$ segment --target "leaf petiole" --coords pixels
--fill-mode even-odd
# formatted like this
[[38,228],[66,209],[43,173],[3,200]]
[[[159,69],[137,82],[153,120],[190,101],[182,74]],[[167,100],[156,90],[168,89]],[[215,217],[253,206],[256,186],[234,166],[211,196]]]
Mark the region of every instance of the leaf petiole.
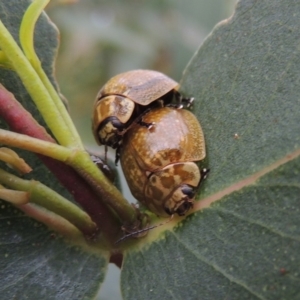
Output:
[[44,86],[47,90],[52,100],[56,106],[59,113],[70,131],[70,133],[75,139],[77,143],[81,144],[81,140],[77,131],[74,125],[66,108],[54,87],[47,76],[42,67],[39,59],[35,51],[34,46],[34,30],[36,22],[46,6],[49,2],[49,0],[34,0],[29,6],[26,11],[24,15],[21,23],[19,36],[21,45],[25,55],[32,66],[41,80]]
[[79,137],[75,137],[70,134],[70,130],[64,119],[61,115],[59,110],[53,101],[51,96],[38,75],[7,29],[0,19],[0,47],[21,79],[26,89],[32,98],[44,118],[45,121],[60,144],[66,146],[74,148],[84,149],[81,141]]
[[96,228],[95,223],[91,220],[90,216],[77,206],[54,191],[41,183],[37,181],[33,180],[24,180],[1,169],[0,170],[0,182],[6,186],[12,189],[19,191],[28,192],[28,202],[34,203],[39,205],[59,215],[69,221],[83,232],[91,234],[91,233],[95,232]]

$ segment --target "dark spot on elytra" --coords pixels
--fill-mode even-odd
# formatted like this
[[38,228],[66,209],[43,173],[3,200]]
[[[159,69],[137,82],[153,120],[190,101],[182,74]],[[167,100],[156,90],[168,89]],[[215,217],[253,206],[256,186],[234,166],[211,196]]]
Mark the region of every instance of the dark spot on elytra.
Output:
[[172,149],[169,151],[165,153],[167,154],[166,158],[168,158],[170,162],[178,162],[180,160],[181,156],[181,151],[177,149]]
[[184,165],[183,164],[180,164],[172,166],[174,167],[174,174],[179,175],[181,177],[182,181],[189,180],[189,179],[193,179],[194,177],[194,176],[193,172],[187,171],[183,169]]
[[152,184],[156,184],[157,179],[156,176],[152,176],[151,178],[150,176],[150,180]]
[[175,183],[175,181],[173,176],[163,176],[159,178],[161,179],[160,180],[162,184],[165,187],[163,188],[170,189]]
[[160,157],[156,157],[152,159],[151,163],[156,166],[161,167],[162,165],[162,161]]
[[153,185],[152,185],[150,186],[149,187],[149,191],[148,189],[149,195],[149,196],[155,199],[155,200],[159,200],[163,198],[163,193],[160,189]]

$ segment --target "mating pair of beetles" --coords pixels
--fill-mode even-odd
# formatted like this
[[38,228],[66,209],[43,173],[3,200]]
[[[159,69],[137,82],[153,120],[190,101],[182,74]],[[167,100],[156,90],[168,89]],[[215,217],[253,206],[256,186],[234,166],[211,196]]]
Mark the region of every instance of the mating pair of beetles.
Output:
[[145,70],[134,70],[117,75],[108,81],[98,93],[94,107],[93,124],[93,133],[98,144],[112,147],[117,150],[116,161],[120,159],[123,171],[131,192],[136,199],[142,203],[151,211],[159,216],[166,217],[176,214],[183,216],[193,205],[195,195],[202,180],[206,177],[208,170],[204,169],[200,170],[197,163],[205,158],[205,143],[202,129],[196,117],[184,107],[189,107],[193,100],[192,98],[183,98],[178,91],[179,84],[160,72]]

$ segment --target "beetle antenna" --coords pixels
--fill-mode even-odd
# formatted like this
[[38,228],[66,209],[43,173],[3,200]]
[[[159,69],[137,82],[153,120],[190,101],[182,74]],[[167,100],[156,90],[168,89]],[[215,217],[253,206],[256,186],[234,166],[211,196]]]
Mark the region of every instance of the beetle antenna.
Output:
[[106,164],[107,162],[107,156],[108,148],[106,144],[105,145],[105,155],[104,158]]
[[156,225],[150,226],[145,228],[128,234],[124,236],[115,242],[115,244],[117,244],[123,241],[128,238],[139,234],[153,229],[159,227],[168,223],[172,220],[174,215],[171,215],[169,219],[166,221]]

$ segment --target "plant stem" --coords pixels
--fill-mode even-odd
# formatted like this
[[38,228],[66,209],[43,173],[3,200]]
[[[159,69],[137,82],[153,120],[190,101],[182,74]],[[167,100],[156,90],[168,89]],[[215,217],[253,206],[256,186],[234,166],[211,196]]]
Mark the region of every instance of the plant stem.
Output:
[[[122,196],[119,192],[103,175],[91,161],[89,155],[85,152],[81,141],[78,136],[70,135],[70,130],[71,126],[60,113],[60,111],[52,100],[49,92],[38,75],[1,21],[0,22],[0,46],[18,74],[52,132],[60,144],[68,147],[74,150],[71,156],[68,157],[68,164],[76,169],[77,172],[83,176],[91,185],[94,190],[102,197],[102,201],[106,203],[106,205],[114,210],[120,218],[123,224],[134,224],[136,220],[136,211],[132,207]],[[45,148],[43,154],[48,153]],[[40,149],[35,148],[39,154]],[[21,148],[25,147],[19,144]],[[61,160],[63,160],[58,154]]]
[[32,171],[31,167],[21,158],[18,156],[16,152],[8,148],[4,147],[0,147],[0,160],[1,160],[8,164],[15,169],[24,174]]
[[46,225],[51,229],[68,238],[73,240],[77,242],[86,243],[83,235],[81,231],[80,231],[72,224],[65,219],[51,212],[44,209],[33,204],[28,204],[24,205],[16,206],[21,210],[28,216]]
[[66,109],[57,92],[44,71],[41,66],[41,62],[36,54],[34,47],[34,28],[37,20],[40,15],[45,7],[49,2],[49,0],[35,0],[30,4],[25,13],[22,20],[20,28],[20,42],[26,57],[39,76],[44,86],[47,90],[58,110],[62,118],[69,129],[71,134],[76,138],[76,140],[80,141],[80,138],[67,110]]
[[26,150],[36,153],[44,155],[63,162],[68,160],[69,157],[72,156],[73,150],[59,145],[57,144],[45,141],[25,135],[2,129],[0,129],[0,143],[4,144],[11,147],[15,147]]
[[[113,244],[120,233],[121,224],[115,215],[109,209],[106,205],[99,200],[99,196],[83,178],[72,168],[61,162],[42,155],[37,155],[41,160],[58,179],[63,186],[72,194],[76,202],[80,204],[86,212],[90,215],[92,219],[102,231],[107,241]],[[55,141],[47,132],[44,127],[40,126],[32,116],[15,98],[13,94],[9,92],[0,84],[0,116],[8,125],[14,131],[49,142],[55,143]]]
[[34,0],[28,7],[26,11],[23,16],[20,28],[19,36],[21,45],[25,55],[35,70],[41,68],[41,63],[39,59],[36,54],[34,47],[34,30],[36,22],[43,10],[49,2],[49,0],[37,0],[39,1]]
[[101,198],[102,201],[116,212],[123,224],[135,224],[136,217],[136,211],[123,197],[120,193],[104,175],[99,170],[96,165],[92,163],[89,154],[85,151],[75,151],[56,144],[47,142],[24,135],[1,129],[0,130],[0,143],[13,147],[16,147],[50,157],[64,162],[75,169],[91,186],[94,190]]
[[79,136],[75,137],[70,134],[69,127],[65,122],[47,90],[43,84],[43,83],[13,38],[0,19],[0,47],[5,54],[20,77],[26,89],[31,96],[37,107],[41,113],[52,132],[61,145],[68,146],[72,148],[84,149],[84,148]]
[[[115,186],[100,172],[95,164],[90,164],[90,158],[87,152],[77,151],[76,155],[66,162],[66,163],[74,168],[91,186],[97,194],[101,196],[101,201],[102,201],[116,212],[122,223],[125,226],[131,227],[131,226],[135,227],[137,219],[137,212],[130,203],[126,201],[126,200]],[[101,185],[97,184],[101,181]]]
[[29,201],[29,196],[27,192],[23,191],[19,191],[3,188],[0,185],[0,199],[2,199],[15,205],[20,205],[27,204]]
[[37,181],[33,180],[24,180],[1,169],[0,170],[0,182],[6,186],[13,189],[20,191],[24,191],[29,192],[29,202],[35,203],[61,216],[66,219],[80,229],[83,233],[90,234],[94,233],[96,229],[95,223],[93,223],[91,219],[88,214],[87,214],[77,206],[54,191],[41,183]]
[[0,51],[0,66],[5,67],[3,68],[11,69],[13,68],[11,64],[8,60],[5,54],[1,49]]

